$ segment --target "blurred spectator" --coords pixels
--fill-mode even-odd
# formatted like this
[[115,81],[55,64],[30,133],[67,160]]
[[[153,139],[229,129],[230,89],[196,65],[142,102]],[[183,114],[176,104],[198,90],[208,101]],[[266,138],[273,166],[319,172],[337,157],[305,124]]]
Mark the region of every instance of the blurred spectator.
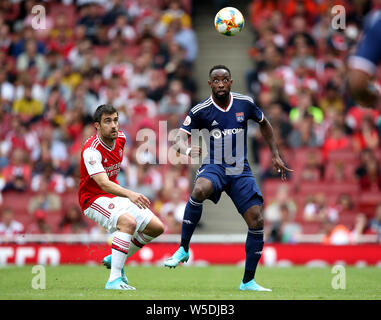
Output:
[[87,229],[88,227],[86,223],[83,218],[83,215],[80,209],[77,205],[73,205],[68,208],[67,208],[63,217],[58,227],[59,227],[59,232],[62,233],[76,234],[87,233]]
[[37,51],[37,45],[36,40],[30,39],[25,42],[25,52],[20,54],[17,59],[17,69],[19,72],[27,70],[35,75],[37,80],[43,80],[46,75],[47,65],[46,61],[45,56]]
[[318,147],[318,142],[316,134],[314,130],[314,121],[312,115],[306,114],[303,118],[303,120],[296,124],[291,132],[288,137],[288,143],[291,148],[310,147]]
[[192,28],[183,26],[180,19],[176,18],[178,19],[173,19],[170,23],[170,27],[174,33],[173,40],[182,47],[185,51],[185,60],[189,63],[193,63],[197,57],[198,53],[198,47],[197,38],[195,32]]
[[87,2],[89,3],[84,3],[81,7],[80,5],[79,13],[80,17],[78,21],[77,20],[77,25],[82,25],[85,27],[86,33],[86,37],[90,39],[92,40],[90,41],[95,41],[97,30],[101,24],[102,20],[102,16],[100,10],[101,9],[99,5],[95,2]]
[[193,77],[190,66],[184,61],[179,63],[174,73],[173,74],[173,78],[178,80],[181,81],[183,90],[190,95],[191,100],[191,104],[192,106],[197,104],[198,103],[197,98],[198,100],[197,93],[198,85]]
[[367,216],[363,213],[358,213],[355,218],[353,230],[352,228],[351,232],[351,236],[350,241],[355,244],[361,242],[361,236],[367,233],[369,228]]
[[[18,59],[18,57],[26,51],[26,46],[28,42],[34,43],[35,47],[32,44],[29,49],[32,50],[31,53],[40,57],[46,53],[46,45],[41,41],[36,38],[36,32],[32,27],[28,26],[21,29],[18,33],[14,34],[17,36],[14,43],[11,47],[11,51],[14,58]],[[22,62],[28,61],[27,56],[25,56]],[[36,52],[32,51],[36,50]]]
[[42,116],[43,110],[43,106],[42,102],[33,98],[32,93],[32,88],[31,84],[24,87],[24,93],[23,98],[16,100],[15,101],[12,109],[14,114],[19,115],[21,119],[26,122],[32,122],[38,120],[38,118]]
[[66,188],[65,183],[64,177],[61,173],[54,172],[54,168],[52,163],[46,164],[41,173],[34,175],[31,181],[31,190],[35,192],[42,192],[39,190],[49,190],[50,192],[54,192],[60,194],[64,192]]
[[313,117],[313,122],[317,124],[323,123],[324,115],[322,111],[319,107],[315,106],[313,95],[310,91],[304,90],[299,90],[299,91],[296,97],[296,105],[290,111],[289,115],[291,123],[296,123],[305,120],[304,116],[309,115]]
[[266,236],[266,241],[271,242],[293,243],[296,242],[296,237],[301,233],[302,229],[300,224],[294,221],[295,214],[291,213],[289,208],[286,204],[282,204],[279,208],[281,216],[281,220],[273,222],[270,227],[267,235]]
[[50,33],[50,38],[48,44],[49,52],[57,52],[61,56],[66,59],[70,51],[75,45],[73,37],[74,37],[73,29],[69,25],[67,18],[63,12],[57,14],[54,20],[54,26]]
[[128,16],[128,12],[127,9],[124,4],[125,1],[121,0],[111,0],[109,4],[108,3],[109,7],[104,14],[102,18],[102,24],[107,25],[107,26],[114,25],[116,21],[120,16],[124,16],[127,20]]
[[4,69],[0,67],[0,98],[4,107],[10,107],[15,96],[15,89],[14,85],[10,82],[8,81],[7,76],[7,71]]
[[275,223],[279,224],[283,219],[282,210],[282,206],[286,206],[288,213],[291,219],[295,216],[297,208],[295,202],[292,198],[288,185],[280,185],[277,190],[275,197],[275,199],[271,199],[269,203],[264,210],[265,221],[273,224]]
[[311,150],[311,151],[307,153],[306,158],[304,165],[300,168],[300,172],[295,173],[299,175],[299,179],[302,181],[320,181],[322,176],[323,167],[317,153]]
[[147,97],[153,100],[158,103],[163,97],[166,90],[167,84],[167,77],[165,73],[162,69],[153,69],[151,73],[150,74],[149,84],[147,88]]
[[32,223],[29,224],[26,229],[26,233],[31,234],[45,234],[50,233],[52,232],[52,228],[47,222],[47,214],[44,210],[40,209],[38,209],[33,212],[33,219]]
[[158,107],[155,102],[147,97],[147,91],[146,87],[138,87],[134,93],[134,97],[126,103],[126,113],[131,121],[138,121],[138,119],[147,118],[153,118],[157,115],[158,111]]
[[90,71],[89,70],[94,67],[98,67],[100,64],[98,58],[94,54],[92,44],[90,40],[86,38],[77,41],[75,45],[69,52],[67,57],[72,64],[74,69],[82,72]]
[[28,162],[26,153],[21,149],[15,149],[12,153],[10,162],[3,170],[3,175],[5,182],[3,192],[8,191],[16,191],[23,192],[28,191],[31,180],[32,169],[30,164]]
[[1,212],[0,233],[0,235],[7,235],[5,236],[12,235],[23,234],[24,232],[24,228],[23,224],[19,222],[14,219],[14,213],[12,209],[8,208],[3,208]]
[[283,111],[282,107],[280,103],[275,102],[270,105],[268,109],[267,116],[273,127],[274,133],[277,137],[276,141],[281,141],[281,143],[287,143],[288,139],[289,136],[293,129],[292,126],[288,120],[287,113]]
[[145,53],[145,54],[140,56],[135,59],[133,66],[133,70],[129,78],[128,84],[129,88],[133,91],[140,87],[147,87],[149,86],[151,69],[150,65],[152,57],[149,53]]
[[181,0],[167,0],[167,8],[163,12],[160,18],[160,21],[157,27],[157,36],[162,37],[165,33],[173,20],[179,20],[180,24],[182,28],[192,28],[191,21],[191,17],[186,13],[182,7]]
[[336,207],[338,209],[339,213],[340,216],[344,216],[346,214],[354,211],[356,207],[354,201],[350,195],[346,193],[343,193],[338,196]]
[[38,139],[36,132],[29,130],[30,126],[24,123],[17,117],[11,117],[11,124],[9,132],[6,135],[1,145],[2,153],[5,155],[10,156],[13,149],[21,149],[28,153],[31,160],[36,161],[36,152],[39,144]]
[[160,100],[158,108],[160,114],[165,115],[175,114],[178,115],[178,120],[182,119],[184,115],[191,106],[190,104],[191,102],[190,96],[186,93],[184,91],[182,83],[180,80],[175,79],[169,82],[167,93],[166,92],[161,100]]
[[112,39],[116,38],[119,34],[123,40],[127,43],[131,44],[135,42],[137,38],[137,35],[135,30],[133,26],[128,23],[128,17],[125,15],[121,14],[117,16],[115,20],[115,24],[108,30],[107,35],[107,36],[109,40],[114,40]]
[[339,215],[338,210],[334,207],[328,204],[328,202],[326,194],[322,192],[319,192],[312,196],[307,197],[306,204],[303,210],[303,217],[305,221],[312,222],[320,222],[329,221],[334,222],[338,221]]
[[344,111],[345,105],[342,97],[340,93],[340,88],[338,84],[331,80],[326,84],[324,89],[325,91],[323,95],[321,97],[319,101],[319,105],[325,115],[331,109],[333,109],[339,113],[345,112]]
[[343,127],[339,125],[335,124],[330,129],[327,133],[327,135],[324,142],[322,146],[322,155],[324,160],[327,160],[330,152],[334,150],[347,149],[350,147],[350,139],[346,134]]
[[173,190],[180,190],[180,197],[185,201],[187,201],[190,190],[189,174],[185,165],[178,164],[180,165],[174,165],[169,167],[165,172],[163,176],[163,184],[161,190],[160,190],[162,198],[165,202],[167,199],[171,199],[171,197]]
[[341,224],[337,224],[333,221],[328,219],[324,220],[323,221],[323,225],[324,235],[325,235],[322,241],[323,244],[332,245],[347,245],[351,243],[352,239],[351,231],[348,228]]
[[39,188],[36,192],[36,194],[31,197],[28,204],[28,210],[31,215],[37,210],[50,211],[55,211],[61,209],[61,197],[53,190],[49,190],[49,185],[45,180],[41,180],[39,184]]
[[182,195],[180,190],[175,188],[172,191],[170,200],[162,205],[160,212],[160,216],[166,228],[165,232],[171,234],[177,234],[181,233],[181,229],[183,218],[185,207],[187,202],[182,199]]
[[360,177],[359,184],[361,191],[372,190],[376,190],[381,191],[381,169],[378,160],[374,159],[369,159],[365,164],[365,168],[364,166],[365,171],[363,175]]
[[353,137],[353,145],[355,152],[359,152],[364,149],[368,149],[375,150],[380,147],[380,138],[378,134],[374,118],[368,115],[363,118],[359,129],[354,132]]

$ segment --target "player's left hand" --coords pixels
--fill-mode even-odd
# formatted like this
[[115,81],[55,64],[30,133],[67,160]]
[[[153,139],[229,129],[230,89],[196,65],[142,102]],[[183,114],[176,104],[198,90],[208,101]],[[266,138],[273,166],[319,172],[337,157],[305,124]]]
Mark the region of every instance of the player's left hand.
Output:
[[279,173],[281,174],[281,179],[282,181],[286,181],[286,171],[289,172],[293,172],[293,170],[287,167],[286,166],[283,161],[279,156],[273,156],[272,159],[273,165],[275,169]]

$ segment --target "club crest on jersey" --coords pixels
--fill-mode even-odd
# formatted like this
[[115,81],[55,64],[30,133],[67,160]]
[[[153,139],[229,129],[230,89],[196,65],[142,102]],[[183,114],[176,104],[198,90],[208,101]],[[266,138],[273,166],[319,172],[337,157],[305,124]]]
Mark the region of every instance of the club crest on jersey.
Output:
[[191,119],[189,115],[187,116],[186,117],[183,123],[184,126],[189,126],[191,123]]
[[237,122],[243,122],[244,120],[244,112],[239,112],[237,113],[236,114],[236,118]]
[[115,207],[116,206],[112,203],[110,203],[108,207],[110,209],[114,209]]

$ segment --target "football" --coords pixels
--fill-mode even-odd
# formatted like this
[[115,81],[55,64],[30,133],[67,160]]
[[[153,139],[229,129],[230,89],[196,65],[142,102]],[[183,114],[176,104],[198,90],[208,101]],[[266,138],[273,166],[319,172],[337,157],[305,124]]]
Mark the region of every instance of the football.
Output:
[[233,7],[225,7],[218,12],[215,17],[214,21],[216,30],[221,34],[228,36],[233,36],[239,33],[243,29],[244,25],[244,18],[241,12],[237,9]]

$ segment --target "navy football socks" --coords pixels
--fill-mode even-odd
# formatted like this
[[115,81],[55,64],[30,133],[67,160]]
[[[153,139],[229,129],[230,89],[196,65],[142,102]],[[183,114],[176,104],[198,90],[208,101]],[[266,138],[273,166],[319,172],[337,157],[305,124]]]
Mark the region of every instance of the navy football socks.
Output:
[[202,202],[199,202],[191,197],[190,198],[185,209],[182,225],[181,247],[182,245],[187,253],[189,249],[189,244],[194,231],[197,225],[201,218],[202,212]]
[[263,228],[253,229],[249,228],[248,232],[245,246],[246,256],[245,271],[243,279],[243,283],[246,283],[254,279],[255,274],[258,263],[261,257],[264,244],[264,232]]

